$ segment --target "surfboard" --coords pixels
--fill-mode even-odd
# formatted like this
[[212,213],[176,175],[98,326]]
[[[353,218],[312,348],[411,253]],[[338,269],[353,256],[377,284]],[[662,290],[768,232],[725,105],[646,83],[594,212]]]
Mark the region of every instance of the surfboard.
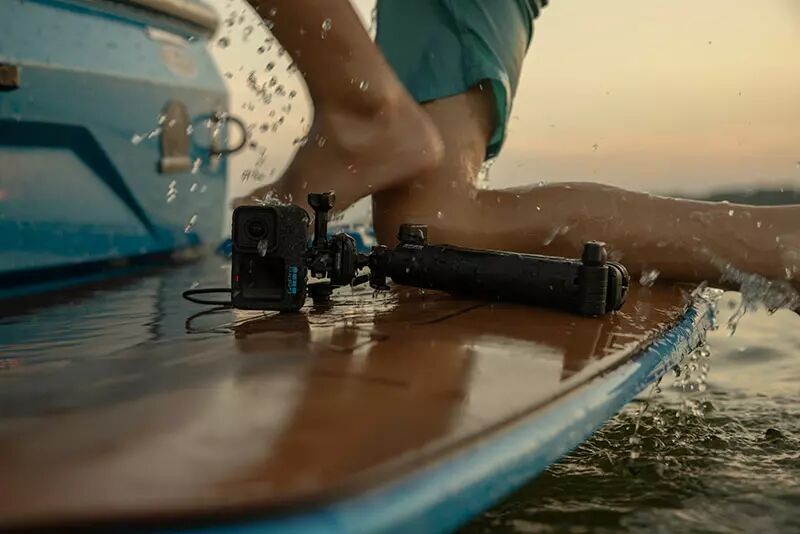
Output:
[[[200,532],[424,532],[453,530],[524,484],[578,444],[700,344],[712,322],[712,307],[700,294],[675,286],[634,287],[623,311],[600,318],[587,318],[556,310],[461,299],[442,293],[395,286],[377,295],[368,289],[340,289],[329,305],[290,314],[226,311],[191,317],[198,309],[179,301],[179,288],[197,275],[199,267],[188,266],[178,275],[160,274],[127,282],[121,287],[104,287],[2,308],[0,328],[0,528],[54,526],[138,526],[160,529],[188,526]],[[125,304],[142,327],[134,332],[110,310]],[[88,328],[89,337],[76,345],[62,340]]]

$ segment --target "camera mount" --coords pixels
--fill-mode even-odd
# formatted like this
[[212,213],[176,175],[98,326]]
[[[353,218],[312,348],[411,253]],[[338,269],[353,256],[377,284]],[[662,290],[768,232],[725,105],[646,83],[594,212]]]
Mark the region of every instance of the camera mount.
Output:
[[[631,278],[623,265],[608,260],[605,244],[594,241],[585,243],[581,259],[576,259],[428,244],[428,226],[420,224],[404,224],[400,226],[397,245],[393,249],[385,246],[375,246],[370,254],[358,253],[354,238],[344,233],[328,236],[328,217],[335,204],[334,192],[308,194],[308,202],[314,211],[314,233],[310,245],[307,239],[308,213],[297,205],[243,206],[233,212],[231,289],[190,289],[183,293],[184,298],[200,304],[230,306],[241,309],[297,311],[304,305],[309,293],[316,305],[329,302],[334,289],[368,283],[376,290],[388,290],[388,278],[398,284],[443,291],[472,298],[506,301],[559,308],[588,316],[598,316],[621,309],[625,301]],[[206,300],[196,295],[230,292],[230,302]]]
[[[369,255],[357,253],[354,239],[346,234],[327,235],[328,215],[335,203],[334,192],[308,194],[308,201],[314,212],[314,238],[306,256],[308,269],[314,278],[328,278],[328,282],[320,281],[308,285],[315,304],[328,301],[334,289],[347,285],[358,285],[368,281],[373,288],[379,290],[388,289],[388,278],[399,284],[429,289],[438,289],[454,294],[492,300],[502,300],[561,308],[589,316],[596,316],[620,309],[625,300],[630,279],[626,269],[621,264],[608,261],[605,245],[596,241],[585,243],[581,260],[508,252],[470,249],[446,245],[432,245],[428,243],[427,225],[402,224],[398,234],[399,244],[393,249],[383,246],[375,247]],[[367,267],[370,274],[358,274],[360,270]]]

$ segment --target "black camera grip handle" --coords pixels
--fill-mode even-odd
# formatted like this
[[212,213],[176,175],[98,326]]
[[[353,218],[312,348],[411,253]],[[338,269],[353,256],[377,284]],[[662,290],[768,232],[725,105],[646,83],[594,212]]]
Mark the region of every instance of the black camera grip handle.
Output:
[[605,247],[600,243],[586,243],[582,260],[498,251],[476,250],[446,245],[426,245],[423,238],[405,240],[393,250],[383,247],[374,250],[370,262],[374,285],[381,285],[381,278],[390,277],[395,283],[423,288],[440,290],[465,296],[561,308],[588,316],[597,316],[618,309],[624,300],[628,279],[623,267],[606,262]]

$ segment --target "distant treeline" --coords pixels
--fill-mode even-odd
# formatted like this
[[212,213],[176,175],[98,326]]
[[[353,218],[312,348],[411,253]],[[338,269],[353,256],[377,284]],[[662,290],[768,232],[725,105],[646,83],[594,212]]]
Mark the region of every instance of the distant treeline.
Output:
[[697,200],[712,201],[727,201],[733,203],[756,205],[773,205],[800,204],[800,191],[788,188],[783,189],[769,190],[768,189],[758,190],[740,190],[718,191],[705,196],[691,197]]

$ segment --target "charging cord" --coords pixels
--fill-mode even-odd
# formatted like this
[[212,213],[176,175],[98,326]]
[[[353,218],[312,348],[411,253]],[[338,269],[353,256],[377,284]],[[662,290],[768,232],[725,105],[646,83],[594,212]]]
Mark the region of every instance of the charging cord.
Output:
[[187,290],[182,293],[183,298],[191,302],[198,304],[216,306],[228,308],[232,307],[232,303],[230,299],[226,301],[220,300],[209,300],[201,298],[197,298],[196,295],[222,294],[222,293],[231,295],[231,289],[227,288],[197,288]]

